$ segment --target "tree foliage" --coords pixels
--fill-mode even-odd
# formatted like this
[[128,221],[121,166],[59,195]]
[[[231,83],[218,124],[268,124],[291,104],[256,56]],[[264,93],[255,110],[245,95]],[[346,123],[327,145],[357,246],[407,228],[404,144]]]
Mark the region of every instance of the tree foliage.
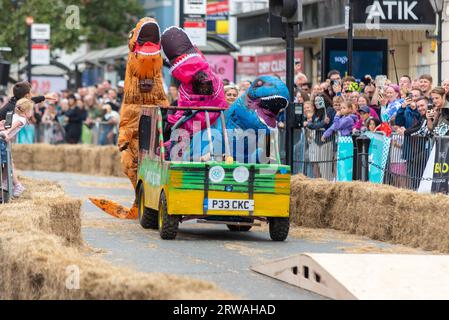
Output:
[[[47,23],[51,25],[51,40],[50,44],[52,49],[64,49],[69,52],[73,52],[83,41],[87,41],[93,48],[103,48],[121,45],[126,43],[128,33],[143,14],[144,10],[138,0],[7,0],[0,0],[0,46],[12,47],[12,52],[4,56],[13,61],[26,54],[27,50],[27,27],[25,20],[27,16],[32,16],[35,23]],[[77,18],[72,10],[66,10],[70,6],[76,6],[79,10],[79,28],[72,24]]]

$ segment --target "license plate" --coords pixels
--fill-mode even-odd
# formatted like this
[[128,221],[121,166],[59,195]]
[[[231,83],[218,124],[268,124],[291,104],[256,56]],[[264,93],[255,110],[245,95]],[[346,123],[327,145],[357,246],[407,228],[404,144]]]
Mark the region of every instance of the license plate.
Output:
[[241,211],[254,211],[254,200],[243,200],[223,199],[209,199],[208,202],[208,210],[220,210]]

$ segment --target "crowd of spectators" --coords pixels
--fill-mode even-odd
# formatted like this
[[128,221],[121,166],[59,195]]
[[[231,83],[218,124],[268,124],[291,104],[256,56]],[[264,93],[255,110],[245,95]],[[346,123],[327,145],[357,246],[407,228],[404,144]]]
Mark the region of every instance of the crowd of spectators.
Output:
[[[47,142],[55,144],[64,143],[74,144],[81,143],[92,144],[96,135],[96,143],[103,145],[116,143],[120,118],[119,114],[123,97],[123,81],[119,82],[117,88],[113,88],[108,80],[94,86],[79,88],[75,91],[65,90],[61,92],[51,94],[51,99],[33,99],[35,105],[27,125],[19,133],[17,137],[17,143]],[[5,108],[10,99],[3,95],[0,99],[0,110]],[[29,86],[28,82],[20,82],[14,86]]]
[[[434,86],[433,80],[430,75],[423,75],[416,79],[412,79],[406,75],[402,76],[397,84],[382,76],[375,79],[368,75],[360,81],[351,76],[342,77],[338,71],[332,70],[324,82],[311,86],[306,76],[298,72],[295,78],[295,127],[324,131],[323,141],[337,133],[341,136],[348,136],[358,132],[370,131],[383,133],[389,136],[393,131],[401,136],[408,135],[419,135],[425,137],[449,135],[449,79],[445,80],[441,86]],[[281,116],[279,126],[284,129],[283,115]]]

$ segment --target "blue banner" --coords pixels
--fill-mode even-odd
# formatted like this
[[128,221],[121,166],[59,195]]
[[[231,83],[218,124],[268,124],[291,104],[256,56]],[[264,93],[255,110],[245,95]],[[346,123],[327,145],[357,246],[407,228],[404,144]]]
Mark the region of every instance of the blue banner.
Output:
[[341,182],[352,181],[353,177],[353,156],[354,150],[352,136],[345,136],[343,137],[338,137],[338,144],[337,159],[342,159],[337,161],[337,181]]

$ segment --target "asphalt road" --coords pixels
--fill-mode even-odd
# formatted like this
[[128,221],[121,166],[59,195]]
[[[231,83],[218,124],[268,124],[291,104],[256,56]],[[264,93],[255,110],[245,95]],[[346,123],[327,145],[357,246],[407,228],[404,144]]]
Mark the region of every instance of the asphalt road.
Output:
[[315,294],[253,272],[249,268],[250,266],[304,252],[341,253],[359,249],[380,250],[392,250],[393,246],[378,242],[328,231],[318,232],[300,229],[292,232],[287,241],[279,243],[271,241],[267,230],[261,228],[245,233],[234,233],[227,230],[226,226],[198,224],[194,222],[182,223],[177,240],[167,241],[161,240],[157,231],[143,229],[137,221],[124,221],[113,218],[104,213],[88,201],[88,196],[103,196],[129,206],[133,200],[133,192],[127,179],[62,173],[36,172],[22,172],[21,174],[28,177],[56,181],[60,183],[68,194],[83,199],[83,236],[88,245],[97,249],[105,259],[117,265],[128,266],[140,271],[173,273],[211,281],[227,291],[243,299],[325,299]]

